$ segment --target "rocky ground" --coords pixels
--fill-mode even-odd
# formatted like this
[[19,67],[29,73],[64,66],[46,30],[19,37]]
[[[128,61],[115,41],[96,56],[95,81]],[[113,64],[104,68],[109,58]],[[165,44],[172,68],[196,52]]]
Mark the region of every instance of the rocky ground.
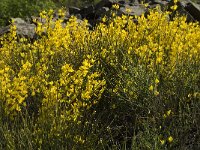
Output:
[[[112,10],[112,6],[115,4],[119,4],[119,8],[117,11],[117,15],[122,15],[122,14],[134,16],[139,16],[143,14],[147,15],[150,8],[154,8],[159,5],[162,9],[166,9],[170,8],[171,5],[173,5],[172,1],[168,0],[146,0],[145,2],[149,4],[149,6],[145,7],[141,4],[141,0],[128,0],[130,1],[122,0],[101,0],[100,2],[95,5],[91,5],[83,7],[84,8],[73,7],[73,6],[66,8],[67,13],[65,15],[65,20],[63,21],[67,22],[72,15],[76,16],[78,19],[78,21],[83,21],[81,20],[86,19],[89,21],[89,25],[91,29],[99,22],[100,22],[102,17],[106,15],[110,15]],[[189,0],[180,0],[178,3],[178,7],[177,12],[182,15],[186,15],[187,16],[187,20],[188,22],[192,21],[200,21],[200,5]],[[17,28],[17,33],[18,35],[28,37],[32,39],[35,37],[35,30],[36,26],[33,22],[33,19],[41,19],[38,17],[33,17],[26,20],[24,20],[20,18],[12,18]],[[4,34],[9,32],[10,29],[10,25],[5,27],[0,28],[0,36]],[[58,15],[56,12],[54,15],[53,21],[54,20],[58,19]],[[127,12],[127,7],[130,11]]]

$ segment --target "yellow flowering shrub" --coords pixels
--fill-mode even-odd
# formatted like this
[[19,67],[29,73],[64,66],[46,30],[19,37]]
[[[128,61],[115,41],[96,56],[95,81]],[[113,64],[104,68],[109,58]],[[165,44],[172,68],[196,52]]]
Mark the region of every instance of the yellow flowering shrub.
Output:
[[[170,21],[171,12],[162,12],[157,8],[150,11],[149,16],[118,16],[114,13],[110,17],[104,17],[100,23],[90,30],[87,20],[81,21],[72,16],[66,24],[63,20],[63,14],[60,10],[60,19],[52,21],[52,11],[48,12],[42,12],[39,16],[45,20],[43,23],[36,21],[37,26],[36,30],[37,38],[33,41],[16,35],[16,27],[11,26],[11,32],[0,39],[1,43],[0,52],[0,101],[7,116],[13,118],[20,112],[29,111],[31,104],[38,103],[37,108],[34,113],[38,114],[38,123],[43,123],[50,126],[48,136],[52,138],[61,137],[67,127],[62,126],[55,121],[62,122],[62,125],[69,121],[79,125],[80,124],[85,112],[89,112],[96,106],[103,105],[108,108],[107,104],[111,104],[111,108],[108,112],[108,119],[119,118],[118,123],[124,126],[123,117],[117,115],[116,110],[123,114],[133,117],[136,113],[139,119],[137,126],[145,120],[140,118],[150,117],[151,121],[161,125],[155,121],[164,119],[162,126],[177,113],[179,113],[178,109],[182,103],[188,103],[194,100],[198,103],[199,97],[199,92],[200,66],[200,30],[199,23],[187,23],[185,17],[177,16]],[[73,140],[83,144],[88,142],[84,136],[79,133],[74,135]],[[172,136],[168,140],[172,145],[176,140],[176,135]],[[34,132],[35,135],[44,133],[40,128]],[[161,145],[165,145],[165,141],[158,141]],[[163,112],[167,112],[165,118],[163,118]],[[167,128],[173,131],[172,125]],[[126,129],[132,128],[131,124]],[[118,135],[121,131],[116,131]],[[113,8],[118,9],[117,5]],[[96,110],[98,114],[98,106]],[[169,114],[173,111],[173,115]]]
[[[42,95],[41,106],[41,112],[44,112],[45,110],[52,109],[59,104],[65,103],[68,117],[75,120],[80,114],[82,109],[88,109],[99,100],[104,90],[105,81],[100,78],[101,73],[97,71],[92,71],[93,65],[95,61],[92,56],[83,54],[83,56],[80,55],[84,49],[83,45],[85,40],[81,39],[82,43],[76,40],[82,37],[84,38],[85,32],[89,33],[86,26],[87,22],[85,21],[80,27],[75,18],[71,18],[71,19],[64,29],[61,24],[63,20],[59,20],[55,22],[49,22],[43,25],[39,21],[36,31],[40,38],[32,43],[28,42],[28,40],[24,38],[17,39],[16,32],[16,28],[12,27],[12,32],[2,39],[3,46],[1,49],[1,91],[1,98],[4,104],[6,113],[11,116],[14,115],[22,109],[26,109],[26,98],[31,96],[33,97],[39,93]],[[42,12],[40,16],[47,20],[53,17],[48,18],[45,16],[46,12]],[[42,36],[43,32],[47,32],[48,35]],[[76,45],[79,49],[75,49]]]

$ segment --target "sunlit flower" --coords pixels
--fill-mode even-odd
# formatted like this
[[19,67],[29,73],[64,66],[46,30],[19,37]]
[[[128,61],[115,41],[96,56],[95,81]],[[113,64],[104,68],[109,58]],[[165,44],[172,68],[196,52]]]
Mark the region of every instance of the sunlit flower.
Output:
[[167,114],[168,117],[171,113],[171,110],[168,110],[166,114]]
[[150,92],[151,91],[153,91],[153,89],[154,89],[152,85],[149,87]]
[[119,10],[119,5],[118,4],[114,4],[112,7],[117,10],[118,8]]
[[160,140],[161,145],[164,145],[165,144],[165,140]]
[[160,82],[156,77],[155,82],[155,84],[158,84]]
[[173,139],[173,137],[171,136],[168,137],[168,142],[171,143],[172,143]]

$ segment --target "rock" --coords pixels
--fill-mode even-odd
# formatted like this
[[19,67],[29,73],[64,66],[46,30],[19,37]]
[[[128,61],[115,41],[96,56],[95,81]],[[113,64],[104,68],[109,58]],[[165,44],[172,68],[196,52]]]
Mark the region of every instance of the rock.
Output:
[[99,17],[104,17],[106,14],[107,16],[110,9],[107,7],[103,7],[99,9],[95,12],[96,17],[97,15],[99,19]]
[[151,4],[151,5],[156,4],[158,4],[162,7],[160,8],[166,7],[167,7],[167,6],[169,2],[168,1],[158,0],[153,0]]
[[[32,24],[30,24],[26,23],[23,19],[19,18],[12,18],[12,20],[14,20],[13,26],[14,24],[16,27],[16,31],[18,36],[23,37],[29,38],[33,39],[34,38],[36,34],[35,31],[36,25]],[[10,27],[11,25],[4,27],[0,29],[0,36],[2,35],[10,32]]]
[[77,19],[83,19],[81,15],[82,14],[77,14],[75,15]]
[[74,15],[79,13],[80,9],[80,8],[72,6],[70,6],[69,8],[68,6],[69,14],[72,15],[73,14]]
[[107,7],[110,8],[113,6],[111,5],[117,4],[116,0],[101,0],[100,2],[95,5],[95,10],[97,10],[103,7]]
[[8,26],[0,28],[0,36],[5,35],[3,34],[9,33],[10,29],[10,26]]
[[26,23],[26,21],[21,18],[11,18],[12,21],[17,24]]
[[121,0],[119,1],[118,2],[118,3],[124,5],[126,2],[127,1]]
[[146,8],[142,5],[135,5],[131,6],[129,5],[125,5],[125,7],[120,7],[119,11],[123,14],[126,15],[128,15],[135,16],[133,15],[140,16],[146,12]]
[[[56,20],[60,18],[59,13],[60,12],[55,12],[53,15],[53,19]],[[65,12],[64,19],[71,17],[70,16],[70,15],[69,11],[66,10]],[[62,17],[63,17],[63,16],[62,15]]]
[[45,24],[46,23],[46,19],[40,18],[42,17],[31,16],[31,18],[32,22],[30,23],[34,23],[33,20],[39,21],[40,23]]
[[95,9],[93,5],[88,6],[84,7],[83,7],[79,12],[83,18],[85,18],[89,20],[90,19],[94,19],[95,17],[95,12],[94,14],[95,10]]
[[17,35],[33,39],[35,36],[36,32],[35,31],[36,25],[32,24],[22,23],[18,24],[15,24],[17,28]]
[[200,22],[200,5],[194,3],[190,1],[186,4],[185,8],[186,12],[187,10],[189,14],[196,20]]
[[[182,16],[186,16],[187,22],[191,22],[200,21],[200,9],[199,5],[194,3],[189,0],[180,0],[177,4],[178,8],[177,9],[174,13],[171,14],[170,18],[173,19],[171,18],[175,17],[176,13],[177,13]],[[170,11],[170,7],[174,5],[172,0],[168,5]]]
[[139,4],[139,1],[141,0],[130,0],[130,4]]
[[182,16],[186,16],[187,20],[185,21],[190,22],[194,22],[195,20],[191,14],[185,9],[186,5],[187,4],[183,1],[181,1],[177,3],[178,7],[176,12],[178,12],[178,14]]

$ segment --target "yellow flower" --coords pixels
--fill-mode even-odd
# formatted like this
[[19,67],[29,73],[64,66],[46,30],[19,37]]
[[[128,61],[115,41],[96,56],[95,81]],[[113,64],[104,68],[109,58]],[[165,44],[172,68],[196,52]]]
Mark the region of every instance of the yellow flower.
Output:
[[158,96],[159,94],[158,90],[157,92],[156,90],[154,93],[155,96]]
[[102,18],[102,22],[106,22],[107,18],[105,16]]
[[169,116],[171,114],[171,110],[168,110],[167,112],[167,116]]
[[126,12],[129,13],[131,13],[131,9],[130,8],[126,8]]
[[176,3],[180,0],[174,0],[174,3]]
[[152,85],[149,87],[150,92],[151,91],[153,91],[153,89],[154,89]]
[[171,136],[168,137],[168,141],[170,144],[173,140],[173,137]]
[[161,145],[164,145],[165,141],[166,140],[160,140]]
[[118,8],[119,10],[119,5],[115,4],[112,6],[112,7],[117,10]]
[[167,116],[165,113],[163,116],[164,119],[168,117]]
[[150,5],[147,3],[145,3],[144,6],[147,7]]
[[116,105],[114,103],[112,106],[112,109],[116,109]]
[[159,81],[156,77],[155,83],[158,84],[159,82]]
[[171,7],[172,10],[175,10],[179,7],[176,5],[172,6]]

